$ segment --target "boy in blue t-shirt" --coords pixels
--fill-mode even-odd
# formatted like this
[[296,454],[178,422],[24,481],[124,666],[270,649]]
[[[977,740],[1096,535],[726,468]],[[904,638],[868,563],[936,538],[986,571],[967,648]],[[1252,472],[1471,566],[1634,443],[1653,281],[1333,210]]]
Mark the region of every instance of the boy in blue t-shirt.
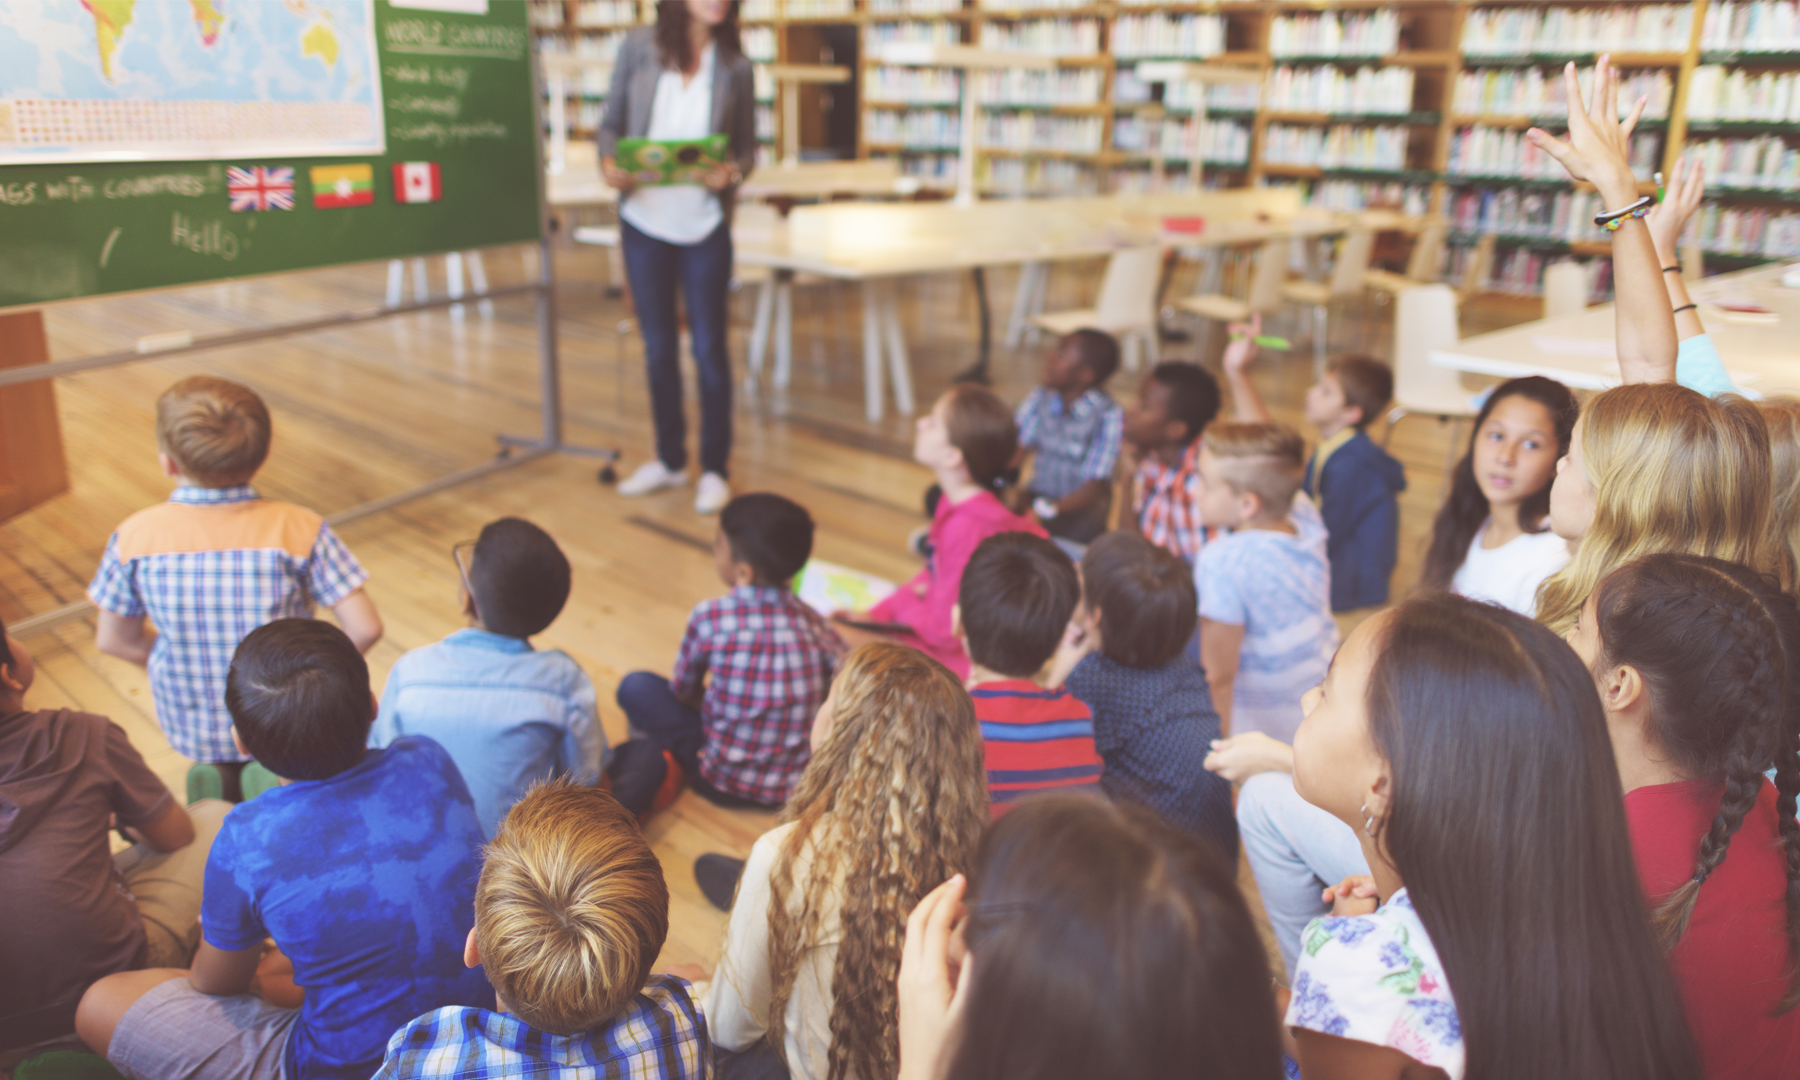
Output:
[[153,969],[110,976],[94,984],[77,1010],[77,1031],[126,1077],[153,1080],[363,1080],[376,1071],[392,1031],[421,1013],[451,1004],[492,1008],[495,996],[484,975],[461,962],[462,944],[469,931],[483,835],[467,788],[446,751],[426,737],[401,738],[381,751],[364,747],[375,710],[366,663],[344,632],[320,620],[282,618],[250,632],[236,651],[227,677],[226,700],[241,748],[282,778],[281,785],[230,812],[209,856],[201,908],[203,939],[191,970]]

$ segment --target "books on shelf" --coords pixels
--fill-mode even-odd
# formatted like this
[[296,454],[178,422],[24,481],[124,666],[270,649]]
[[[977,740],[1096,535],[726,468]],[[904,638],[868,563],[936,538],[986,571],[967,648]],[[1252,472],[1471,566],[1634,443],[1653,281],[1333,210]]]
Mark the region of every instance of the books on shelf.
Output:
[[1120,116],[1114,122],[1113,147],[1126,153],[1153,154],[1159,139],[1165,160],[1191,161],[1197,151],[1201,151],[1203,162],[1243,166],[1248,161],[1251,130],[1247,124],[1228,120],[1209,120],[1204,126],[1204,134],[1192,119],[1165,118],[1158,125],[1134,116]]
[[758,103],[755,108],[755,124],[756,134],[759,140],[772,141],[776,136],[776,124],[773,106]]
[[885,146],[902,146],[910,148],[955,149],[960,145],[961,126],[959,113],[943,109],[909,109],[905,110],[870,110],[863,113],[864,137],[868,143]]
[[977,142],[982,148],[1021,151],[1048,151],[1069,153],[1098,154],[1103,148],[1103,119],[1097,116],[1085,117],[1060,116],[1034,112],[983,113],[977,133]]
[[1708,8],[1702,30],[1701,50],[1712,52],[1724,51],[1754,53],[1800,51],[1800,3],[1789,0],[1715,0]]
[[1225,51],[1225,21],[1219,14],[1178,14],[1118,15],[1110,29],[1109,44],[1114,56],[1136,58],[1203,58],[1215,56]]
[[1042,70],[1006,69],[977,71],[972,74],[979,104],[985,106],[1012,105],[1026,106],[1093,105],[1100,102],[1103,90],[1102,71],[1097,67]]
[[1480,8],[1469,13],[1465,21],[1461,47],[1466,56],[1579,55],[1609,51],[1632,52],[1683,52],[1688,46],[1691,30],[1691,6],[1686,3],[1631,3],[1589,8],[1542,7]]
[[875,65],[866,68],[864,74],[863,101],[880,103],[957,105],[961,101],[961,73],[953,69]]
[[1800,152],[1776,134],[1748,138],[1722,138],[1693,140],[1687,143],[1684,155],[1703,164],[1708,185],[1732,188],[1785,191],[1800,191]]
[[869,0],[868,7],[871,14],[878,15],[936,15],[963,10],[961,0]]
[[[1538,118],[1567,118],[1566,84],[1560,69],[1543,67],[1466,69],[1457,76],[1454,93],[1454,112],[1468,116],[1520,116]],[[1643,117],[1654,119],[1668,118],[1674,83],[1669,69],[1657,68],[1622,72],[1619,99],[1621,116],[1626,115],[1639,96],[1649,99]],[[1592,67],[1577,71],[1584,93],[1592,84]]]
[[977,7],[986,11],[1004,14],[1008,13],[1077,8],[1092,6],[1092,0],[978,0]]
[[1445,212],[1454,230],[1464,233],[1492,233],[1507,237],[1568,241],[1606,239],[1606,232],[1593,225],[1592,217],[1605,209],[1597,192],[1569,190],[1553,191],[1527,191],[1514,187],[1463,189],[1455,192],[1445,205]]
[[993,194],[1020,196],[1045,194],[1072,195],[1099,194],[1100,173],[1096,168],[1082,163],[1060,159],[1028,158],[982,158],[977,170],[977,185]]
[[958,153],[908,153],[897,156],[889,153],[875,152],[870,155],[871,160],[897,160],[902,174],[938,182],[954,183],[957,175],[959,157]]
[[1094,18],[1059,18],[1030,19],[1014,22],[986,22],[981,26],[979,44],[981,48],[998,51],[1043,54],[1062,56],[1099,54],[1101,20]]
[[891,44],[940,45],[956,45],[961,43],[961,29],[957,24],[946,21],[904,21],[900,22],[877,22],[869,24],[866,30],[866,42],[871,47],[883,46]]
[[824,18],[850,16],[855,13],[854,0],[743,0],[740,10],[740,21],[769,21],[778,17],[793,18]]
[[1352,71],[1333,65],[1293,67],[1284,65],[1274,69],[1268,74],[1262,100],[1265,107],[1273,111],[1344,114],[1399,114],[1413,111],[1414,70],[1404,67],[1359,67]]
[[528,12],[529,23],[536,30],[553,30],[561,28],[564,22],[563,4],[558,0],[551,2],[544,0],[537,0],[530,5]]
[[[1541,295],[1543,286],[1543,272],[1551,264],[1566,260],[1566,256],[1531,249],[1527,247],[1513,247],[1496,257],[1489,278],[1483,285],[1487,290],[1518,295]],[[1611,261],[1606,259],[1594,259],[1590,265],[1590,303],[1606,299],[1611,293]],[[1452,244],[1445,276],[1451,280],[1460,280],[1473,251],[1473,243]]]
[[754,98],[760,102],[771,102],[775,100],[777,90],[772,72],[764,64],[757,64],[752,67]]
[[1269,51],[1272,56],[1311,56],[1378,57],[1398,51],[1400,23],[1394,10],[1377,10],[1364,13],[1327,13],[1283,15],[1272,20],[1269,33]]
[[[1510,177],[1525,179],[1568,180],[1568,173],[1554,158],[1527,140],[1523,130],[1474,125],[1460,129],[1452,138],[1447,170],[1451,175]],[[1648,180],[1660,165],[1661,133],[1639,131],[1630,138],[1629,157],[1633,170],[1640,180]]]
[[1690,121],[1759,121],[1800,123],[1800,73],[1765,70],[1753,72],[1716,65],[1700,65],[1693,72],[1689,83],[1687,114]]
[[1356,211],[1372,207],[1395,208],[1407,214],[1422,215],[1428,211],[1430,200],[1430,186],[1424,184],[1340,178],[1331,178],[1312,181],[1278,180],[1270,182],[1271,188],[1292,185],[1300,187],[1305,204],[1341,211]]
[[1403,170],[1407,165],[1408,128],[1402,126],[1369,126],[1342,124],[1329,127],[1291,125],[1272,122],[1265,131],[1262,160],[1268,164],[1378,170]]
[[1800,257],[1800,212],[1728,206],[1704,205],[1690,228],[1692,235],[1706,251],[1740,255],[1763,255],[1775,258]]
[[772,62],[777,58],[778,50],[775,28],[766,26],[742,27],[740,34],[743,53],[745,57],[755,62]]
[[[1260,99],[1260,87],[1255,84],[1211,84],[1205,88],[1207,106],[1210,111],[1254,111]],[[1115,104],[1127,107],[1152,101],[1151,85],[1138,78],[1133,67],[1121,67],[1115,72],[1113,100]],[[1165,84],[1163,103],[1166,108],[1177,111],[1191,111],[1194,107],[1198,92],[1192,82]]]
[[575,6],[572,22],[578,28],[598,28],[635,26],[645,21],[637,0],[580,0]]

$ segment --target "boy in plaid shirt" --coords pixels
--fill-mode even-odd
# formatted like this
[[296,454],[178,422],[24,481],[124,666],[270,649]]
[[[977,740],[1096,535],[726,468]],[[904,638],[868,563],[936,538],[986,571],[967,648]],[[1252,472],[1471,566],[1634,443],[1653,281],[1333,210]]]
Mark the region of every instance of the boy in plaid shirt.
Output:
[[1119,347],[1114,337],[1097,329],[1080,329],[1061,338],[1047,363],[1039,386],[1033,389],[1015,413],[1021,454],[1034,455],[1033,475],[1025,500],[1052,536],[1085,545],[1106,530],[1111,505],[1113,478],[1121,444],[1124,412],[1103,387],[1119,365]]
[[721,806],[771,808],[783,804],[810,759],[809,734],[814,715],[827,696],[837,657],[846,646],[827,621],[795,596],[788,585],[810,557],[815,527],[806,509],[780,495],[758,493],[736,497],[722,510],[713,549],[718,573],[731,592],[694,608],[670,679],[648,672],[634,672],[621,681],[616,700],[638,735],[618,747],[610,770],[615,794],[626,808],[642,816],[673,801],[685,778],[702,796]]
[[495,990],[496,1010],[449,1006],[421,1016],[395,1031],[375,1080],[596,1080],[604,1076],[647,1080],[702,1080],[710,1074],[711,1048],[704,1019],[686,980],[670,974],[649,974],[667,935],[669,898],[662,867],[631,816],[605,791],[561,779],[539,784],[513,806],[486,852],[475,894],[475,923],[464,946],[463,963],[482,967]]
[[171,386],[157,401],[158,450],[163,471],[180,484],[166,503],[132,514],[112,536],[87,594],[99,609],[96,646],[102,651],[148,668],[156,717],[174,749],[207,767],[190,771],[188,797],[239,797],[238,776],[247,758],[234,744],[224,697],[226,676],[235,650],[249,632],[278,618],[313,617],[315,605],[329,606],[356,647],[365,653],[383,634],[381,618],[363,588],[368,575],[319,514],[294,505],[263,499],[249,483],[267,458],[271,440],[271,418],[261,398],[244,386],[211,376],[193,376]]
[[1132,480],[1132,508],[1136,530],[1153,543],[1170,551],[1192,566],[1210,534],[1200,520],[1199,501],[1201,490],[1197,468],[1201,435],[1220,411],[1221,391],[1213,376],[1195,363],[1165,362],[1155,366],[1140,386],[1136,402],[1125,412],[1124,437],[1135,463]]

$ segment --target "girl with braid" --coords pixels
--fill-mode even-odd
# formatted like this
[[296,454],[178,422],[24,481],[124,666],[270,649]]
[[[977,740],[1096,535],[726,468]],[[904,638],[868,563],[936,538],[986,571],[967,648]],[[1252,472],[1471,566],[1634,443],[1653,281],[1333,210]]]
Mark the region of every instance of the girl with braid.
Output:
[[1800,826],[1794,818],[1800,788],[1800,610],[1774,579],[1720,559],[1666,553],[1647,557],[1608,574],[1584,607],[1569,640],[1596,678],[1618,767],[1639,875],[1652,905],[1652,923],[1669,956],[1708,1079],[1800,1078]]
[[940,881],[967,870],[990,813],[982,739],[970,696],[949,669],[917,650],[891,643],[871,643],[848,654],[811,729],[813,756],[783,814],[784,823],[754,843],[733,905],[722,958],[705,1007],[721,1080],[790,1076],[799,1080],[892,1080],[898,1068],[896,983],[908,913]]

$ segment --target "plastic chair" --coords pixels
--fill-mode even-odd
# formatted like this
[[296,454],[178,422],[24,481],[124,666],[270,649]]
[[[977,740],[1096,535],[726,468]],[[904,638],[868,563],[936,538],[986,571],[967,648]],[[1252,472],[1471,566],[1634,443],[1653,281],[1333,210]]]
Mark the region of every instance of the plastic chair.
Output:
[[[1397,421],[1411,415],[1434,416],[1442,423],[1473,417],[1479,410],[1456,370],[1433,365],[1428,358],[1432,350],[1454,346],[1459,339],[1456,293],[1447,285],[1437,284],[1409,288],[1398,295],[1396,304],[1394,360],[1394,406],[1388,414],[1389,426],[1385,441],[1390,440]],[[1450,459],[1454,465],[1457,444],[1452,431]]]
[[1578,312],[1587,307],[1590,289],[1589,269],[1586,265],[1570,260],[1562,260],[1546,267],[1543,276],[1544,318],[1553,318]]
[[1176,300],[1175,305],[1178,309],[1213,321],[1227,324],[1247,321],[1254,314],[1266,314],[1280,307],[1290,241],[1283,237],[1266,241],[1257,249],[1249,290],[1244,299],[1216,293],[1200,294]]
[[1094,308],[1039,314],[1030,318],[1033,324],[1060,335],[1088,327],[1104,330],[1120,338],[1125,368],[1129,371],[1139,370],[1145,353],[1153,363],[1158,357],[1157,296],[1163,259],[1161,247],[1152,245],[1122,249],[1110,255]]
[[1301,280],[1285,282],[1280,289],[1283,299],[1311,307],[1313,315],[1313,347],[1316,371],[1322,373],[1325,367],[1328,342],[1328,316],[1331,302],[1360,294],[1373,252],[1374,231],[1366,226],[1357,226],[1347,231],[1340,246],[1330,279],[1325,282]]

